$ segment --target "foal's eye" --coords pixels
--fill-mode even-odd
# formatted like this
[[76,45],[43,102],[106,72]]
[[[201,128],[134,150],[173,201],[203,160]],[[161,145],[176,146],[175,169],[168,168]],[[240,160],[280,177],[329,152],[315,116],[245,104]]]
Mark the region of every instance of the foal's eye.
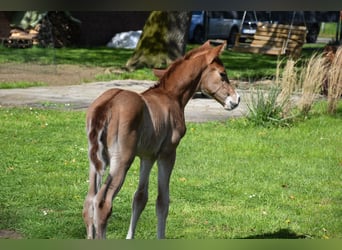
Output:
[[222,77],[226,77],[226,73],[224,72],[220,72],[220,76]]
[[223,80],[226,80],[227,78],[227,74],[224,72],[220,72],[220,75]]

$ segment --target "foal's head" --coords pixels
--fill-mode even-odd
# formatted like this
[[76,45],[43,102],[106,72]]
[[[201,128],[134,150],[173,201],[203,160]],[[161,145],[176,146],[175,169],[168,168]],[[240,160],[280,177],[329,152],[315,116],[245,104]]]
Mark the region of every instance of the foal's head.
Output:
[[232,110],[238,106],[240,101],[240,97],[233,87],[230,83],[224,66],[221,60],[217,56],[208,66],[203,72],[200,80],[199,89],[201,92],[212,97],[218,101],[227,110]]
[[[240,97],[233,87],[230,83],[224,66],[222,62],[218,57],[225,47],[225,43],[213,49],[208,42],[201,46],[198,53],[206,53],[211,53],[210,49],[211,50],[216,50],[216,57],[211,61],[203,72],[200,79],[199,86],[199,90],[203,93],[212,97],[222,104],[225,109],[230,110],[234,109],[238,106],[240,101]],[[189,55],[196,57],[196,53],[195,52],[194,55]]]
[[[215,99],[227,110],[231,110],[235,108],[239,105],[240,100],[239,96],[230,83],[224,66],[222,62],[219,58],[219,56],[225,48],[225,44],[212,48],[209,41],[197,48],[190,51],[184,56],[183,60],[188,61],[197,62],[197,64],[193,63],[191,67],[199,67],[203,68],[197,86],[197,90]],[[162,78],[171,66],[167,70],[154,70],[154,73],[157,77]]]

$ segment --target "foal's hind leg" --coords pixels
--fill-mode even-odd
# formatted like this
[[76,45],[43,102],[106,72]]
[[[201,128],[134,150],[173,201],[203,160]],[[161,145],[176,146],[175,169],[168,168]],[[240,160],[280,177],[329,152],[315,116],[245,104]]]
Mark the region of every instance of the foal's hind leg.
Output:
[[87,238],[89,239],[93,239],[95,237],[95,233],[93,224],[94,208],[93,204],[94,200],[94,198],[98,190],[101,183],[101,175],[97,174],[95,169],[91,164],[89,172],[89,188],[88,193],[85,200],[83,210],[83,218],[86,225],[87,234]]
[[[110,158],[110,168],[108,176],[105,182],[94,198],[94,225],[96,233],[94,238],[101,239],[106,238],[106,233],[107,223],[110,216],[112,212],[112,202],[115,197],[120,190],[124,181],[127,172],[134,158],[134,153],[128,153],[124,154],[116,153]],[[128,159],[124,156],[128,154]]]

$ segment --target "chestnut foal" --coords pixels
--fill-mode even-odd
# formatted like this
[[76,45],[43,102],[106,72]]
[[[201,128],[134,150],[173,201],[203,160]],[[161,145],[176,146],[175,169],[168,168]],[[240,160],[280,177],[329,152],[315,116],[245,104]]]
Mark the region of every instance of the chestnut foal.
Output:
[[[155,73],[160,79],[158,84],[140,94],[131,91],[113,88],[103,93],[91,104],[87,112],[86,123],[88,138],[90,167],[89,172],[89,190],[84,203],[83,214],[88,238],[105,238],[107,223],[112,211],[112,202],[124,182],[126,174],[136,155],[140,158],[140,177],[137,190],[134,195],[132,206],[132,212],[127,239],[133,239],[137,222],[148,200],[148,185],[150,172],[153,164],[157,160],[158,170],[158,195],[156,203],[156,210],[158,222],[157,229],[157,238],[164,238],[169,206],[169,185],[170,177],[176,158],[176,148],[186,131],[184,116],[184,110],[185,106],[196,91],[200,91],[214,98],[228,110],[232,110],[238,106],[240,98],[231,85],[227,77],[224,65],[218,57],[224,49],[225,44],[213,48],[208,42],[203,45],[189,52],[182,58],[176,61],[165,70],[156,70]],[[111,166],[105,182],[102,185],[102,178],[107,165]]]

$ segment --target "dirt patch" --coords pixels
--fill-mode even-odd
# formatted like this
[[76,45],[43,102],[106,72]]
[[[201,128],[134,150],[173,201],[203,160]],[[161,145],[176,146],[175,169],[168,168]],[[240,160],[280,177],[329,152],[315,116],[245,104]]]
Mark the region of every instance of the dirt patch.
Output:
[[0,81],[5,82],[17,82],[21,81],[32,82],[39,82],[47,84],[49,86],[55,86],[76,85],[87,82],[92,82],[96,81],[95,76],[98,74],[102,74],[105,72],[105,68],[97,67],[91,67],[75,65],[50,65],[28,64],[4,63],[0,65]]
[[22,235],[12,230],[0,230],[0,239],[22,239],[23,237]]
[[[123,71],[119,69],[113,71],[113,70],[107,68],[99,67],[91,67],[76,65],[57,64],[55,65],[51,64],[49,65],[31,64],[25,63],[21,64],[11,63],[2,63],[0,66],[0,82],[17,82],[21,81],[32,82],[39,82],[44,83],[48,86],[59,86],[78,85],[84,83],[97,82],[95,76],[99,74],[114,73],[122,73]],[[243,89],[250,89],[250,83],[246,82],[231,80],[231,83],[236,87]],[[261,81],[260,83],[268,82],[269,85],[269,81]]]
[[[120,88],[138,92],[142,92],[155,84],[155,81],[127,80],[117,80],[102,82],[97,82],[95,78],[96,74],[104,74],[107,69],[98,67],[89,67],[74,65],[53,65],[21,64],[0,64],[0,81],[14,82],[18,81],[39,82],[45,82],[48,86],[20,89],[0,89],[0,106],[26,106],[44,108],[56,108],[81,109],[85,110],[95,98],[106,90],[112,88]],[[236,81],[231,82],[239,88],[238,91],[241,97],[242,101],[238,109],[228,112],[222,108],[215,100],[206,98],[195,98],[191,99],[185,109],[185,115],[186,121],[197,122],[201,122],[213,120],[225,120],[231,117],[236,117],[246,114],[246,109],[245,100],[247,99],[244,93],[250,84]],[[81,84],[86,82],[88,84]]]

